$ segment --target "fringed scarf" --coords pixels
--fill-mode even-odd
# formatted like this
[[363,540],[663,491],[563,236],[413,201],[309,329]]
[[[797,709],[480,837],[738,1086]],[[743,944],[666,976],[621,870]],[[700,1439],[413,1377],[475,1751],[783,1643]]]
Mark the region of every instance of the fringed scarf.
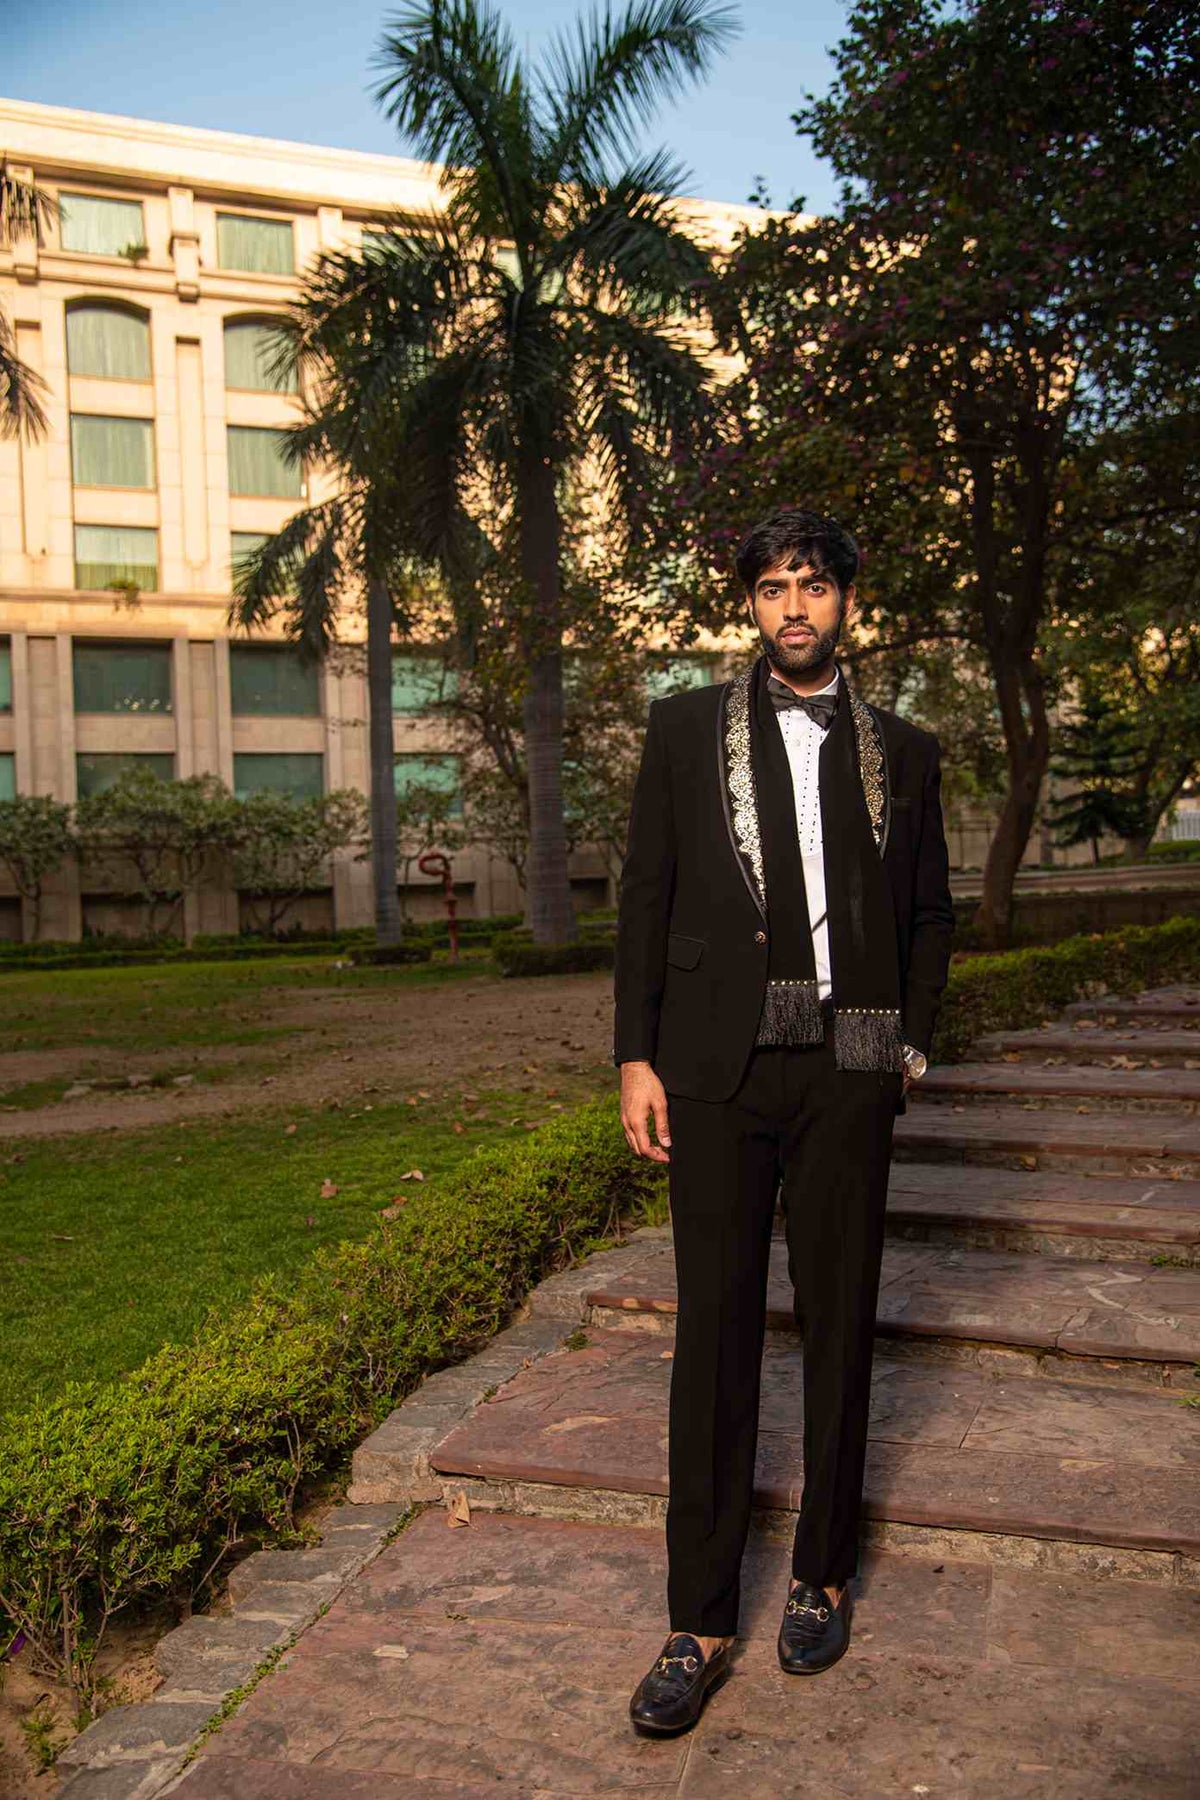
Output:
[[[897,1072],[903,1070],[898,956],[893,909],[882,864],[887,802],[884,751],[875,717],[850,689],[842,673],[838,706],[819,751],[818,768],[834,1017],[834,1049],[837,1068]],[[734,837],[769,927],[768,980],[756,1042],[760,1045],[819,1044],[824,1036],[790,768],[780,726],[766,689],[770,665],[764,657],[728,685],[722,739]]]

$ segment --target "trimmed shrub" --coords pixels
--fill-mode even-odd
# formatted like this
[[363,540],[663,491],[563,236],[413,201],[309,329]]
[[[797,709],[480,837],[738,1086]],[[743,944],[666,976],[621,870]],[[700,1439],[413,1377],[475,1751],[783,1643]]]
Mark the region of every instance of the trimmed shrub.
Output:
[[397,965],[423,963],[431,961],[434,946],[431,940],[423,943],[404,942],[387,945],[369,945],[355,946],[351,952],[351,960],[357,965]]
[[1075,936],[1051,946],[974,956],[953,966],[939,1015],[932,1056],[937,1061],[962,1061],[976,1039],[987,1033],[1034,1025],[1076,1000],[1110,992],[1126,994],[1167,983],[1200,979],[1200,916],[1175,916],[1161,925],[1129,928],[1107,934]]
[[492,953],[503,977],[518,977],[552,975],[613,969],[615,957],[615,938],[588,937],[567,945],[539,946],[515,933],[502,933],[493,938]]
[[58,1398],[6,1419],[0,1429],[0,1606],[12,1630],[25,1632],[39,1667],[61,1671],[81,1692],[88,1690],[95,1652],[108,1620],[133,1604],[168,1596],[182,1602],[205,1589],[232,1550],[288,1527],[297,1486],[341,1455],[426,1373],[462,1356],[495,1330],[529,1287],[611,1229],[618,1215],[662,1193],[662,1170],[631,1158],[612,1099],[586,1107],[515,1145],[474,1154],[441,1189],[423,1189],[370,1240],[323,1250],[288,1287],[266,1280],[232,1316],[214,1316],[188,1346],[167,1346],[121,1383],[72,1384]]

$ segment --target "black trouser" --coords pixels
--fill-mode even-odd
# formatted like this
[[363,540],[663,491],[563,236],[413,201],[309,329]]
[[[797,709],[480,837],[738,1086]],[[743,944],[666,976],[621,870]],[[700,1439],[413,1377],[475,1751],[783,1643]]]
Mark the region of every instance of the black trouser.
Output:
[[900,1075],[836,1070],[829,1029],[823,1046],[755,1050],[737,1093],[728,1102],[710,1103],[669,1096],[671,1209],[679,1307],[670,1392],[667,1545],[670,1629],[717,1636],[737,1632],[741,1561],[749,1524],[756,1452],[768,1265],[775,1197],[782,1179],[789,1268],[804,1347],[804,1485],[791,1562],[794,1576],[817,1585],[840,1586],[855,1573],[887,1181]]

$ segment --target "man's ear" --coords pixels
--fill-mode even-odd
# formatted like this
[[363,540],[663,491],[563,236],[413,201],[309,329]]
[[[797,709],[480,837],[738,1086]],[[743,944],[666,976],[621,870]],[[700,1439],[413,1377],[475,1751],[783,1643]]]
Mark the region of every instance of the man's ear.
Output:
[[858,599],[856,586],[851,582],[844,591],[844,611],[843,618],[845,624],[853,625],[858,619]]

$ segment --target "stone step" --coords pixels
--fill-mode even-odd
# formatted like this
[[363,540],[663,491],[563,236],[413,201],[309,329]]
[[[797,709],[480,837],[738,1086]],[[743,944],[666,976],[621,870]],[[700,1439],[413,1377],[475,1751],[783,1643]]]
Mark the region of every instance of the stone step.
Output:
[[1128,1025],[1153,1028],[1200,1029],[1200,990],[1183,986],[1146,991],[1133,997],[1111,995],[1069,1003],[1062,1011],[1064,1020],[1091,1019],[1106,1027],[1124,1027]]
[[1200,1070],[1200,1033],[1179,1029],[1135,1028],[1107,1029],[1088,1019],[1079,1019],[1071,1026],[1048,1026],[1038,1029],[991,1034],[979,1040],[975,1047],[980,1058],[1059,1068],[1064,1063],[1076,1065],[1099,1065],[1117,1069],[1167,1067]]
[[[1112,1375],[1131,1363],[1140,1379],[1177,1380],[1200,1395],[1192,1370],[1200,1358],[1200,1271],[1181,1269],[897,1242],[885,1245],[877,1314],[877,1333],[887,1339],[939,1340],[940,1348],[974,1356],[980,1346],[999,1346],[1026,1353],[1031,1372],[1079,1375],[1081,1359],[1100,1365],[1082,1373]],[[599,1326],[673,1333],[677,1306],[673,1253],[669,1240],[636,1260],[628,1259],[605,1279],[605,1268],[582,1294],[585,1318]],[[771,1246],[767,1300],[768,1329],[796,1332],[785,1242],[775,1238]]]
[[1200,1121],[1184,1116],[1150,1113],[1121,1114],[1108,1110],[1085,1116],[1031,1102],[1028,1110],[1013,1104],[956,1103],[913,1106],[895,1122],[894,1155],[897,1160],[951,1162],[1021,1169],[1113,1173],[1159,1179],[1200,1177]]
[[1028,1104],[1043,1108],[1194,1116],[1200,1108],[1200,1072],[1179,1067],[1126,1069],[1103,1066],[1061,1064],[1045,1068],[1022,1062],[979,1062],[933,1066],[909,1091],[909,1100],[921,1106],[979,1100],[1008,1105]]
[[[1200,1432],[1195,1411],[1155,1388],[1012,1378],[965,1366],[893,1359],[882,1348],[876,1357],[863,1508],[868,1521],[973,1535],[984,1558],[1012,1559],[1014,1539],[1027,1546],[1038,1540],[1154,1554],[1160,1559],[1200,1557]],[[555,1350],[510,1379],[430,1448],[427,1462],[449,1495],[461,1484],[475,1505],[585,1519],[651,1522],[661,1517],[667,1485],[667,1404],[673,1346],[654,1333],[591,1329],[582,1347]],[[803,1351],[793,1336],[772,1333],[765,1344],[755,1498],[758,1507],[795,1512],[801,1500],[803,1471]]]
[[[1114,1175],[1029,1172],[947,1163],[896,1162],[891,1169],[887,1217],[889,1234],[907,1241],[954,1244],[1100,1260],[1164,1258],[1200,1267],[1200,1180],[1136,1180]],[[781,1215],[775,1227],[784,1229]]]

